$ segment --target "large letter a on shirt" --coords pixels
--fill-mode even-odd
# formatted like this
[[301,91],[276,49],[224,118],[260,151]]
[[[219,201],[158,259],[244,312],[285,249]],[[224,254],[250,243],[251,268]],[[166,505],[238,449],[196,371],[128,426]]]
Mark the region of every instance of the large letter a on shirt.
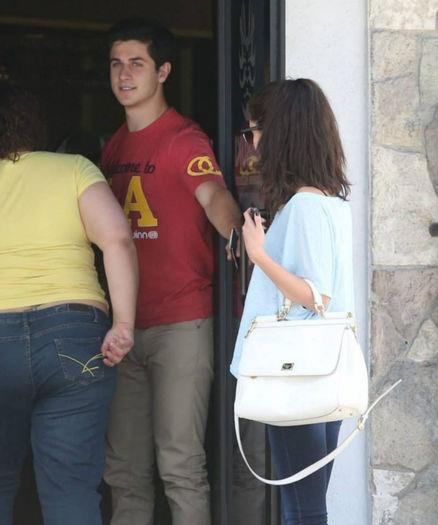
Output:
[[140,216],[137,221],[137,227],[146,227],[157,226],[158,222],[156,218],[153,215],[143,191],[140,176],[133,176],[131,179],[128,187],[124,205],[124,211],[130,223],[131,223],[130,212],[138,212]]

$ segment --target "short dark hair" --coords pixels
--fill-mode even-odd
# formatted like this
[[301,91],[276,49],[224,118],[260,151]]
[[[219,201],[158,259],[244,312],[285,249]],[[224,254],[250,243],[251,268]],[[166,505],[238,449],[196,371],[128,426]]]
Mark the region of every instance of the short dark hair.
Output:
[[165,62],[173,62],[175,54],[176,44],[174,36],[166,27],[144,18],[129,18],[120,21],[110,28],[108,35],[108,42],[110,49],[115,42],[120,41],[136,40],[144,43],[147,47],[149,54],[154,61],[157,69]]
[[6,83],[0,83],[0,158],[5,159],[9,159],[15,161],[19,160],[20,152],[27,151],[34,151],[42,148],[45,144],[46,132],[46,127],[42,117],[40,107],[37,99],[34,95],[24,88]]
[[248,104],[249,119],[261,125],[262,133],[257,149],[259,156],[258,168],[262,178],[261,191],[265,198],[265,205],[273,214],[283,205],[303,186],[313,186],[331,195],[337,195],[344,199],[348,197],[350,185],[345,175],[345,158],[335,117],[328,101],[318,84],[309,79],[300,78],[277,81],[267,85],[254,95]]

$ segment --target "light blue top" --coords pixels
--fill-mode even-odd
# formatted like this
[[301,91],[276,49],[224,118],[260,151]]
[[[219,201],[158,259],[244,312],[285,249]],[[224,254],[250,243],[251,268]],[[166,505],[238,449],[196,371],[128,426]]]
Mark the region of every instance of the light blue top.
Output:
[[[308,192],[301,192],[294,195],[276,215],[266,235],[265,250],[270,257],[295,275],[312,281],[320,293],[331,298],[327,311],[354,312],[352,245],[352,223],[349,203],[337,197],[331,197]],[[259,267],[255,266],[252,275],[246,298],[245,305],[235,346],[233,358],[230,369],[232,374],[237,377],[238,367],[242,349],[242,341],[254,317],[261,315],[275,315],[283,301],[283,297],[274,284]],[[316,316],[315,312],[293,303],[288,319],[302,319]]]

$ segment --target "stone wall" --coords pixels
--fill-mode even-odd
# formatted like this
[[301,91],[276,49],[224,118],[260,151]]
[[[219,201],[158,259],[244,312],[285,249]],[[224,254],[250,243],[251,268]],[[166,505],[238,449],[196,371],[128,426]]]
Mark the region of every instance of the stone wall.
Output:
[[371,258],[372,264],[371,303],[371,372],[373,391],[377,392],[400,377],[404,381],[373,413],[370,434],[373,510],[372,525],[436,525],[438,521],[438,239],[430,236],[428,229],[431,222],[438,222],[438,32],[436,28],[438,1],[424,0],[369,0],[371,125],[370,150],[371,182]]

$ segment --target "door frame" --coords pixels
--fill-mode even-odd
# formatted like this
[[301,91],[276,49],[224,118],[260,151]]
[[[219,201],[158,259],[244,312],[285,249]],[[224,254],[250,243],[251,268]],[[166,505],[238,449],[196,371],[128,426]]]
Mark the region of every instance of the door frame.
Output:
[[[232,356],[234,344],[232,282],[233,276],[232,266],[226,261],[225,255],[220,255],[218,263],[218,307],[216,321],[215,350],[216,358],[214,396],[216,400],[214,410],[215,426],[217,430],[217,448],[215,456],[215,483],[213,487],[212,502],[214,521],[214,525],[233,525],[231,521],[234,425],[233,411],[235,380],[228,371]],[[232,25],[233,1],[218,1],[216,6],[217,22],[218,81],[218,133],[217,156],[229,189],[234,191],[233,171],[234,167],[232,96],[233,77],[232,64],[233,42]],[[270,81],[278,80],[285,77],[285,0],[242,0],[247,3],[261,3],[267,5],[269,20],[267,27],[269,35],[267,39]],[[267,488],[267,501],[266,517],[267,525],[280,525],[280,519],[278,491]],[[225,254],[225,239],[219,239],[219,254]]]

